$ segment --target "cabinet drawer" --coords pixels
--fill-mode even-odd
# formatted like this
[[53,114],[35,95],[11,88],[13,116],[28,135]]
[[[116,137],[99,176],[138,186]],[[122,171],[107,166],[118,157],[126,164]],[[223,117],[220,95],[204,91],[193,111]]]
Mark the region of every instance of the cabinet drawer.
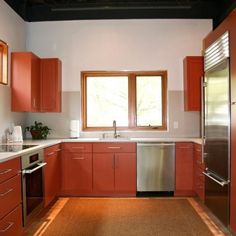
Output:
[[111,142],[109,143],[94,143],[93,146],[93,152],[102,153],[106,153],[123,152],[129,152],[136,153],[136,143],[119,143]]
[[21,203],[21,176],[19,173],[18,175],[0,184],[0,219],[14,208],[19,204]]
[[61,151],[61,149],[60,144],[56,144],[56,145],[51,146],[44,149],[44,153],[45,157],[48,156],[48,157],[52,156]]
[[63,143],[62,146],[63,151],[74,152],[92,152],[92,144],[90,143],[80,143],[76,142],[74,143]]
[[22,233],[22,210],[21,203],[17,208],[12,211],[1,220],[0,221],[0,235],[9,236],[20,236]]
[[176,144],[176,148],[181,149],[192,149],[193,148],[193,144],[190,142],[177,142]]
[[20,170],[20,158],[18,157],[11,160],[1,163],[0,164],[0,183],[1,183],[10,178],[18,174]]

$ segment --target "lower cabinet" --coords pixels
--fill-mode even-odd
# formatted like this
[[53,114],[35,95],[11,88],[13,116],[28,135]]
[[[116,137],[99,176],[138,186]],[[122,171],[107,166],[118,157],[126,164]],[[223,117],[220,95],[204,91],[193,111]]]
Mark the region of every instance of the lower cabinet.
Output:
[[112,143],[100,144],[98,143],[94,145],[93,162],[93,192],[95,195],[106,196],[118,195],[125,196],[136,196],[136,145],[133,143],[128,144]]
[[90,195],[92,192],[92,154],[90,153],[65,153],[63,157],[64,168],[64,172],[63,176],[64,180],[63,188],[64,194],[85,196]]
[[68,196],[91,196],[92,192],[92,143],[74,143],[63,143],[62,146],[63,151],[62,162],[62,189],[61,194]]
[[21,205],[18,205],[16,208],[9,213],[2,219],[0,221],[0,235],[7,236],[18,236],[22,235],[22,209]]
[[0,235],[9,236],[21,236],[23,227],[22,220],[22,202],[21,185],[20,162],[20,157],[15,157],[17,158],[0,163]]
[[193,196],[195,195],[193,181],[193,172],[194,174],[193,165],[193,143],[183,142],[179,142],[181,143],[176,143],[176,170],[175,168],[176,174],[175,193],[174,192],[175,196]]
[[61,151],[60,144],[56,145],[54,145],[44,149],[44,155],[45,161],[47,164],[44,169],[44,205],[45,207],[49,205],[58,195],[60,191],[61,185],[61,163],[60,159]]
[[194,144],[194,188],[195,192],[199,198],[203,201],[204,201],[205,197],[205,178],[203,172],[205,168],[205,166],[202,160],[202,146],[199,144]]

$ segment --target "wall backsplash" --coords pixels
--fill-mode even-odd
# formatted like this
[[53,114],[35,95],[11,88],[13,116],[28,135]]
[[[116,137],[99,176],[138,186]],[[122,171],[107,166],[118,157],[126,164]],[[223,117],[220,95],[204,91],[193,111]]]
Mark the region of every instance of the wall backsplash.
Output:
[[[119,132],[121,136],[130,137],[200,137],[200,112],[184,112],[183,95],[183,91],[168,91],[168,131],[162,131],[136,132],[126,131]],[[70,135],[70,120],[75,119],[80,119],[80,92],[62,92],[62,113],[27,113],[27,125],[32,124],[35,120],[40,121],[49,126],[52,130],[48,138],[68,138]],[[101,137],[103,133],[106,133],[107,135],[112,134],[112,132],[81,132],[81,137]],[[174,130],[174,122],[178,122],[178,128]]]

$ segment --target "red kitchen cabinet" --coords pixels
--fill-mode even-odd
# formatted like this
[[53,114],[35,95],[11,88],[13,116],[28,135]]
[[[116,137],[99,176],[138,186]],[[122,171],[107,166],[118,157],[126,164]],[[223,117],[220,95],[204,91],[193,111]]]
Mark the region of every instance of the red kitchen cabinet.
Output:
[[41,111],[44,112],[61,112],[61,62],[59,59],[55,58],[44,58],[40,60],[41,70]]
[[136,143],[94,143],[93,146],[93,191],[94,195],[105,196],[136,196]]
[[21,111],[28,112],[38,112],[40,109],[40,58],[35,55],[31,52],[15,52],[11,54],[11,99],[12,97],[11,104],[11,110],[16,112],[18,111],[23,112]]
[[118,193],[136,194],[136,154],[134,153],[116,153],[115,156],[115,191]]
[[205,167],[204,163],[202,161],[202,145],[198,144],[194,144],[194,150],[193,154],[194,160],[194,190],[198,197],[203,201],[204,201],[205,197],[205,178],[203,174]]
[[194,194],[193,177],[193,145],[194,144],[185,142],[187,143],[182,142],[184,143],[176,143],[176,170],[175,168],[176,173],[175,192],[175,196],[192,196],[196,194]]
[[62,162],[62,195],[75,196],[88,196],[92,194],[92,143],[63,143],[62,147],[63,151]]
[[61,153],[60,144],[58,144],[44,149],[44,157],[47,164],[44,169],[44,205],[45,207],[49,205],[58,195],[60,191],[61,185],[61,170],[60,157]]
[[22,235],[23,228],[22,227],[22,210],[21,205],[18,205],[18,206],[2,219],[0,219],[0,235],[7,236],[18,236]]
[[20,236],[22,233],[22,203],[21,185],[20,162],[20,157],[15,157],[17,158],[0,163],[0,235],[9,236]]
[[203,62],[203,57],[201,56],[186,56],[184,60],[184,107],[185,111],[200,111],[201,109],[201,79],[204,73]]
[[108,195],[114,192],[115,188],[114,183],[115,179],[114,172],[115,165],[114,154],[112,153],[94,153],[93,156],[93,192],[96,194],[108,194]]

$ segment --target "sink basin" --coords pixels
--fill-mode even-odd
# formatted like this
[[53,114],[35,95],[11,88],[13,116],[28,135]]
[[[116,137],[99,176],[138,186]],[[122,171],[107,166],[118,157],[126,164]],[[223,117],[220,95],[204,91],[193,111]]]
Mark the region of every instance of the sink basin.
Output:
[[131,139],[127,137],[118,137],[116,138],[108,137],[106,138],[100,138],[99,140],[103,141],[107,141],[108,142],[110,141],[115,142],[124,141],[128,141]]

